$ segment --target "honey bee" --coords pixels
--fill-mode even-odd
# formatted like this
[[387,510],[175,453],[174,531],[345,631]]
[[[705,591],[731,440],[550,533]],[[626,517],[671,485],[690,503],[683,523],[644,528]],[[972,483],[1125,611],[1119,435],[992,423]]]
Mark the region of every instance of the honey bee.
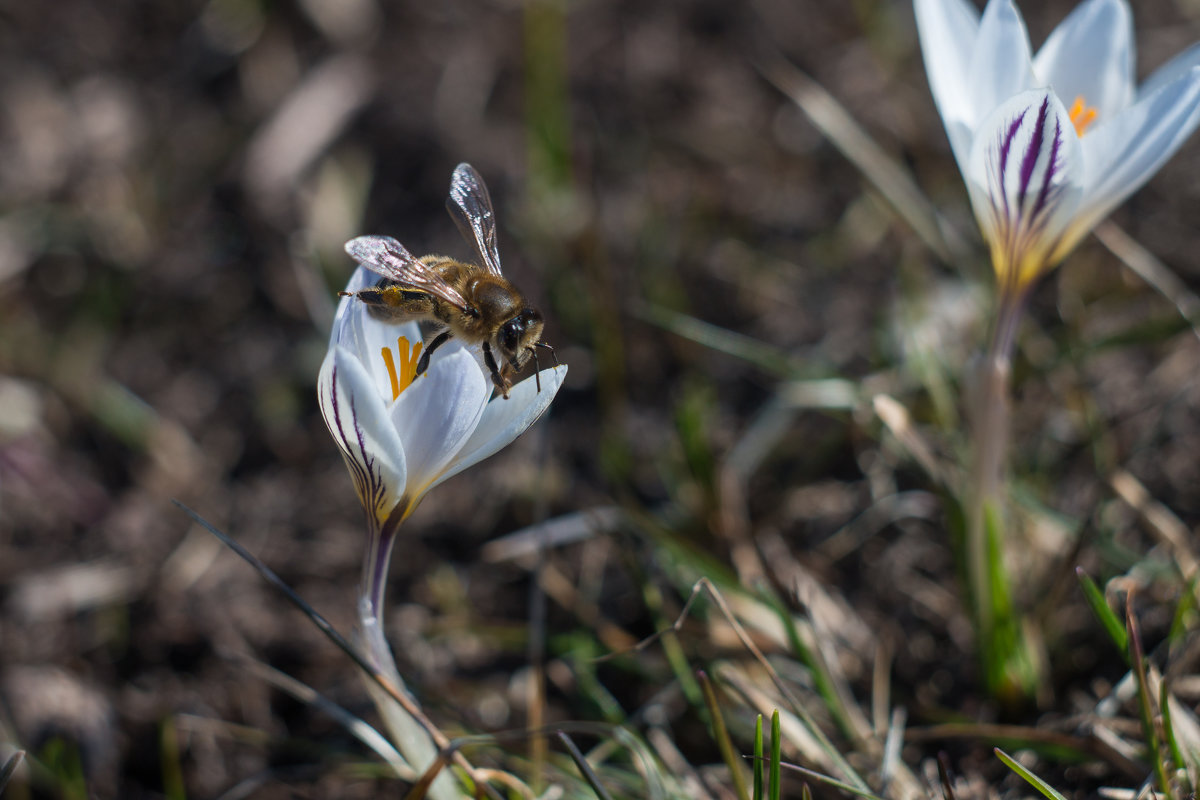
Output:
[[[544,324],[542,314],[530,305],[519,290],[502,275],[496,241],[497,229],[490,194],[476,169],[463,162],[453,172],[446,208],[462,234],[473,246],[478,263],[461,262],[438,254],[416,258],[392,237],[371,235],[355,238],[345,245],[346,252],[358,263],[385,278],[377,286],[349,294],[364,302],[376,318],[393,321],[429,321],[438,325],[418,361],[416,375],[424,374],[434,351],[454,336],[469,344],[481,344],[484,359],[493,383],[507,400],[512,383],[510,375],[520,370],[532,357],[537,370],[537,348],[554,349],[540,340]],[[535,374],[539,392],[541,377]]]

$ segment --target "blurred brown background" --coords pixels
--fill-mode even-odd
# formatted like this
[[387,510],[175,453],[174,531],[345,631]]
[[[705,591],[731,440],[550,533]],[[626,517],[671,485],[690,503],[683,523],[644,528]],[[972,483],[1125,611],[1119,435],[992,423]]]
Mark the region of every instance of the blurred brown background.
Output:
[[[506,2],[388,3],[363,0],[56,3],[0,7],[0,738],[28,748],[52,768],[33,796],[60,796],[77,773],[95,796],[152,797],[179,785],[192,797],[214,797],[249,778],[260,796],[368,796],[381,785],[329,769],[331,760],[370,757],[326,719],[253,678],[236,658],[251,653],[369,716],[363,690],[345,659],[258,577],[169,503],[176,497],[240,539],[343,630],[350,629],[362,538],[361,509],[316,407],[314,385],[336,293],[351,269],[340,244],[358,233],[393,234],[415,252],[468,253],[442,208],[452,167],[468,160],[486,177],[498,210],[505,272],[546,310],[548,338],[571,373],[547,420],[512,447],[434,492],[408,524],[393,570],[389,626],[400,664],[435,717],[456,730],[521,727],[524,712],[512,678],[524,668],[530,566],[483,560],[487,540],[561,514],[616,504],[663,515],[680,539],[725,565],[731,558],[713,476],[789,380],[826,377],[893,393],[922,421],[936,403],[913,377],[912,354],[937,358],[950,386],[986,327],[988,277],[966,198],[926,85],[908,2]],[[1018,459],[1050,507],[1084,521],[1129,514],[1110,502],[1104,471],[1124,467],[1191,527],[1200,521],[1197,341],[1170,305],[1091,239],[1036,292],[1018,379]],[[806,554],[884,493],[927,486],[863,406],[805,411],[801,402],[743,487],[746,530],[773,533],[882,631],[926,646],[900,649],[894,679],[910,702],[969,709],[976,679],[963,652],[961,602],[910,608],[913,574],[948,597],[958,592],[937,506],[848,554]],[[780,59],[798,66],[832,94],[929,195],[972,256],[944,265],[798,108],[760,74]],[[1115,219],[1195,289],[1200,289],[1195,223],[1200,211],[1200,143],[1192,142]],[[646,540],[620,531],[561,549],[554,559],[608,617],[637,637],[660,627],[642,595],[660,568]],[[1200,6],[1181,0],[1136,3],[1140,76],[1200,37]],[[550,658],[562,657],[594,635],[587,618],[550,602]],[[602,711],[552,681],[551,717],[595,719]],[[1057,1],[1025,8],[1035,44],[1072,6]],[[661,685],[616,673],[609,688],[630,710]],[[1078,645],[1064,683],[1104,662],[1104,650]],[[680,738],[690,758],[716,760],[700,732]],[[1089,566],[1119,569],[1119,556],[1104,551]]]

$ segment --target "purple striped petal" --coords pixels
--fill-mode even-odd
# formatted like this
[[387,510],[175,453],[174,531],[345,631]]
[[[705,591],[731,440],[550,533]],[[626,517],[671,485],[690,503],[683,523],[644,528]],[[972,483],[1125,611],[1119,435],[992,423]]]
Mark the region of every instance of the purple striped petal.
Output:
[[991,249],[993,264],[1003,290],[1020,290],[1054,264],[1049,261],[1059,238],[1078,207],[1081,192],[1082,170],[1080,142],[1064,106],[1049,89],[1024,91],[1001,105],[980,127],[973,141],[968,178],[974,210]]
[[335,346],[327,354],[318,377],[318,399],[323,418],[345,461],[360,499],[374,525],[382,525],[392,508],[404,494],[407,480],[407,468],[403,444],[391,422],[383,399],[378,393],[374,383],[355,354],[343,347]]

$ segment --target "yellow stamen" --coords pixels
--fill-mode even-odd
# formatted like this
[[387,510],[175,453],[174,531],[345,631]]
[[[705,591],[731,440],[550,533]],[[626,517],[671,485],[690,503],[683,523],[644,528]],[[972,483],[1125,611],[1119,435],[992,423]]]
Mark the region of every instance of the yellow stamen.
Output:
[[407,338],[402,336],[397,338],[397,350],[400,355],[400,368],[397,372],[391,348],[387,347],[381,348],[381,354],[387,368],[394,402],[404,390],[414,382],[420,354],[424,343],[418,342],[415,346],[411,346]]
[[1087,129],[1095,120],[1097,116],[1097,111],[1094,107],[1090,107],[1085,104],[1084,97],[1081,95],[1076,97],[1072,106],[1069,112],[1069,116],[1076,130],[1079,137],[1083,136]]
[[406,337],[400,336],[397,341],[398,349],[401,355],[401,368],[400,372],[401,382],[401,391],[412,383],[416,377],[416,370],[420,354],[423,348],[423,342],[418,342],[410,348],[410,344]]
[[389,374],[393,397],[394,401],[399,395],[400,389],[391,349],[387,347],[382,347],[381,353]]

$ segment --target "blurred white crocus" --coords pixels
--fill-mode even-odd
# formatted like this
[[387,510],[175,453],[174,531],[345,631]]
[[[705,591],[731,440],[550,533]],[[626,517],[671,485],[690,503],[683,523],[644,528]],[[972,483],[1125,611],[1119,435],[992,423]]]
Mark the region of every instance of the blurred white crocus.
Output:
[[931,90],[968,188],[976,216],[989,245],[1002,295],[1020,295],[1042,274],[1057,265],[1102,218],[1144,183],[1175,153],[1200,122],[1200,48],[1194,45],[1155,72],[1140,88],[1135,85],[1132,16],[1125,0],[1085,0],[1052,33],[1034,57],[1025,25],[1012,0],[990,0],[981,18],[968,0],[914,0],[917,26]]

